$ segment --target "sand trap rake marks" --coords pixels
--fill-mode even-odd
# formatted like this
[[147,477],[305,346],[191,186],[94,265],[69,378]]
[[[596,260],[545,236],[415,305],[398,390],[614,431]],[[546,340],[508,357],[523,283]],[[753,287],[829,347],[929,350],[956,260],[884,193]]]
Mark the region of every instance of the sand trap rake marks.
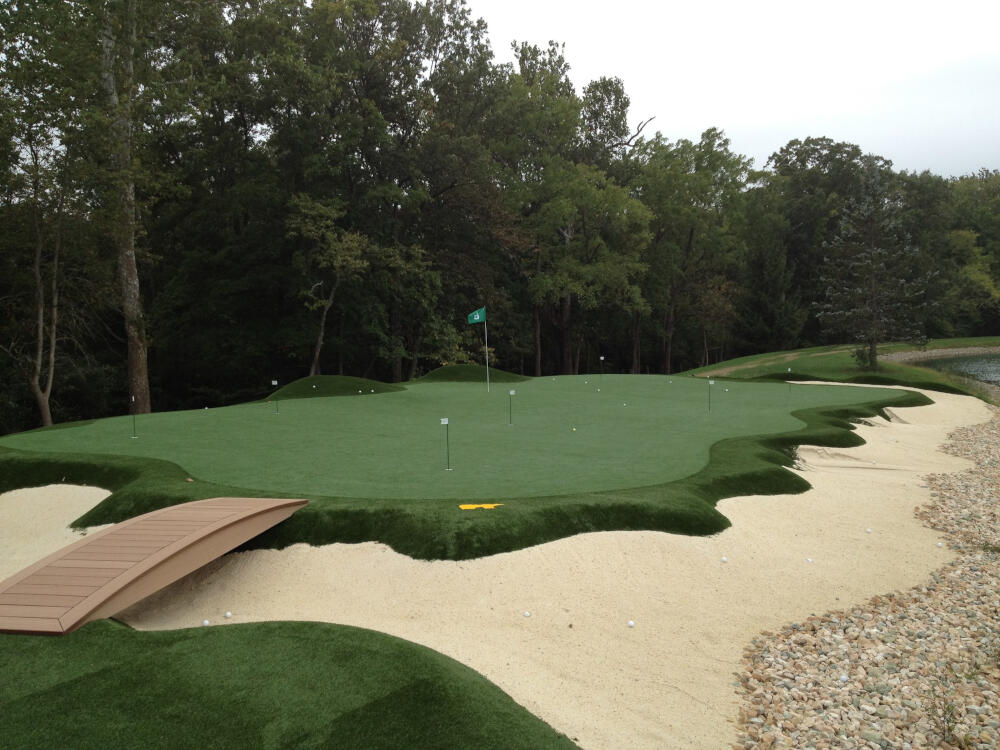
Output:
[[111,616],[218,557],[289,517],[308,502],[304,500],[259,498],[213,498],[165,508],[128,520],[71,544],[0,583],[0,631],[45,634],[67,633],[91,620]]

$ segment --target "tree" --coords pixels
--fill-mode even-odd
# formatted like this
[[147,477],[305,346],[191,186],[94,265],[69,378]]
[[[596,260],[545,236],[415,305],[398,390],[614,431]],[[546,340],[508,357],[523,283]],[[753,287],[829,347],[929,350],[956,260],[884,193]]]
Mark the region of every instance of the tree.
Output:
[[739,291],[736,302],[735,331],[741,351],[746,354],[790,349],[797,346],[807,311],[795,286],[784,240],[788,230],[782,195],[764,183],[746,191],[744,204],[736,220],[739,225],[737,231],[743,245],[739,276]]
[[[643,278],[643,295],[650,302],[660,340],[662,369],[666,374],[673,370],[675,336],[682,314],[696,311],[704,297],[699,290],[713,276],[725,275],[732,248],[730,220],[746,182],[750,161],[729,149],[729,141],[720,130],[712,128],[704,132],[698,144],[684,139],[671,144],[659,135],[637,147],[640,165],[635,189],[652,216],[650,224],[651,240],[642,257],[648,270]],[[731,322],[732,315],[713,316],[714,325],[708,326],[703,315],[694,327],[700,349],[709,346],[705,340],[709,328],[718,335],[724,335],[723,322]]]
[[292,198],[292,210],[288,219],[289,234],[303,240],[303,247],[295,256],[295,263],[309,285],[302,293],[308,308],[320,313],[318,328],[309,375],[320,375],[320,355],[325,342],[327,318],[341,285],[357,278],[369,264],[365,256],[370,246],[368,239],[360,234],[346,231],[337,224],[344,215],[344,210],[332,202],[321,202],[301,194]]
[[103,275],[94,254],[88,223],[82,153],[72,134],[82,128],[81,109],[74,103],[72,71],[66,69],[44,44],[37,45],[33,42],[44,35],[46,23],[66,23],[68,9],[61,7],[44,8],[19,6],[5,9],[0,17],[6,40],[0,55],[0,99],[3,105],[5,200],[1,210],[6,230],[0,242],[9,265],[0,288],[0,347],[25,377],[43,425],[53,425],[52,399],[57,368],[67,341],[79,344],[80,336],[92,320],[104,294],[95,294]]
[[819,319],[831,332],[854,339],[860,346],[854,355],[861,366],[874,371],[878,366],[878,344],[892,338],[917,338],[923,334],[919,327],[929,275],[921,272],[919,253],[904,230],[902,194],[890,164],[879,157],[867,155],[861,158],[861,189],[846,203],[833,239],[827,244],[823,278],[826,287],[824,299],[817,305]]
[[[780,194],[787,222],[784,244],[787,264],[792,273],[794,287],[804,300],[815,301],[823,297],[822,269],[826,246],[838,229],[840,215],[847,201],[856,197],[859,191],[862,151],[857,145],[834,141],[828,137],[793,139],[770,157],[768,164],[773,171],[767,180],[768,188]],[[816,341],[822,332],[813,310],[807,307],[803,335],[807,341]]]

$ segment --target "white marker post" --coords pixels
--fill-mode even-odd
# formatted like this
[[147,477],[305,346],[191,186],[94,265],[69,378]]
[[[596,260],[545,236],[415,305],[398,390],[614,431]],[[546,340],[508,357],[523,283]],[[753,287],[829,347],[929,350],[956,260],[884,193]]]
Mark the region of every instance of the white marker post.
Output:
[[605,357],[604,355],[600,355],[599,358],[601,365],[601,382],[603,379],[604,365]]
[[710,379],[708,382],[708,411],[711,412],[711,388],[714,384],[715,381]]
[[[275,414],[278,415],[279,413],[279,409],[278,402],[276,398],[274,398],[275,410]],[[277,387],[279,381],[275,380],[271,380],[272,387]]]
[[137,439],[136,422],[135,401],[135,397],[133,394],[131,397],[132,427],[133,427],[132,434],[132,439]]
[[441,424],[445,426],[446,446],[446,471],[451,471],[450,462],[449,433],[449,420],[446,416],[445,418],[441,418]]
[[508,425],[511,426],[512,424],[512,398],[516,392],[515,390],[511,389],[509,392],[509,408]]

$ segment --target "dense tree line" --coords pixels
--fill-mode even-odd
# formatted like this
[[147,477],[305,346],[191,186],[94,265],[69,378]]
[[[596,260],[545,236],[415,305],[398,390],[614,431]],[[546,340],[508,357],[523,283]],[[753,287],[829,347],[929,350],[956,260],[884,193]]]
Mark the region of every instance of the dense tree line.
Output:
[[271,383],[314,373],[342,373],[399,381],[446,363],[482,360],[481,330],[464,322],[468,311],[487,306],[493,365],[533,375],[595,370],[602,354],[610,372],[670,372],[739,354],[853,339],[869,349],[887,336],[995,334],[1000,317],[1000,171],[956,178],[901,172],[855,145],[818,137],[790,141],[758,171],[714,128],[695,142],[629,128],[629,100],[622,80],[601,77],[576,91],[561,46],[516,44],[513,65],[494,61],[483,21],[474,19],[461,0],[243,0],[79,0],[51,3],[34,0],[0,7],[0,167],[5,175],[0,215],[0,431],[115,413],[218,405],[260,396]]

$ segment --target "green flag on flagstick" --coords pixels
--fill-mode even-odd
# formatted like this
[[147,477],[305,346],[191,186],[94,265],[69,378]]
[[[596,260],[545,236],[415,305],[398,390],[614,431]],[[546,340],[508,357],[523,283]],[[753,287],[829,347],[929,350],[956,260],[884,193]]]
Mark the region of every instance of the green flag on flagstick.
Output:
[[490,388],[489,373],[489,359],[488,336],[488,330],[486,324],[486,309],[485,306],[474,311],[467,316],[467,323],[472,324],[484,323],[484,329],[485,344],[484,349],[484,355],[486,366],[486,375],[487,391],[489,392]]

